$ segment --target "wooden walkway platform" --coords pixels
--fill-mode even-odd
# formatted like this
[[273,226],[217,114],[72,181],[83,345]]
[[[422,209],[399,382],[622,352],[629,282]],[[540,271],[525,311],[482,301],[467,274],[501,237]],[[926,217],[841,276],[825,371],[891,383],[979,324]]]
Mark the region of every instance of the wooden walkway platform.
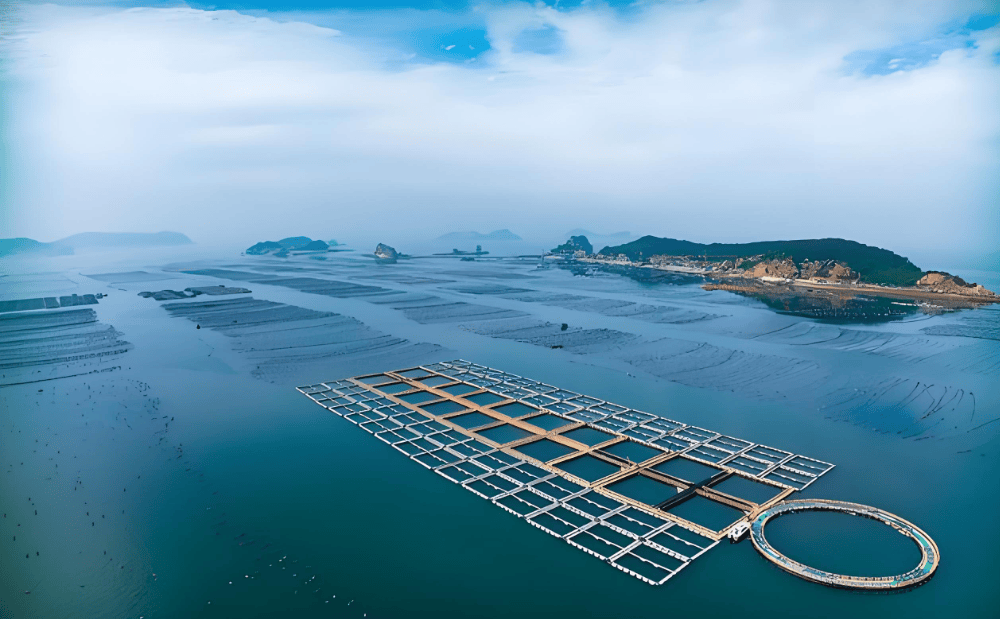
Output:
[[[876,590],[900,590],[924,584],[935,574],[940,562],[940,554],[936,543],[923,531],[911,523],[891,513],[872,507],[854,503],[816,499],[806,499],[784,502],[762,511],[752,522],[750,533],[755,548],[767,559],[786,571],[807,580],[829,586],[840,588],[871,591]],[[879,577],[866,577],[837,574],[810,567],[787,557],[770,545],[765,536],[765,526],[770,519],[780,516],[805,511],[833,511],[873,519],[883,523],[913,540],[921,551],[921,558],[916,567],[902,574]]]

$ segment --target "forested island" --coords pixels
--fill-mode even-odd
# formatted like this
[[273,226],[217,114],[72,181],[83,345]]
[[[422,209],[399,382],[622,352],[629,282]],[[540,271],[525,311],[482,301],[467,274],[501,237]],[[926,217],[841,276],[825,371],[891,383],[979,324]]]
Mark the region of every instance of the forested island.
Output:
[[[793,269],[807,270],[799,265],[832,262],[849,268],[859,282],[895,286],[913,286],[926,274],[908,259],[889,250],[843,239],[832,238],[783,241],[768,241],[734,244],[715,243],[704,244],[675,239],[646,236],[624,245],[604,247],[596,256],[614,260],[624,255],[632,262],[661,262],[665,259],[683,258],[703,263],[714,271],[750,270],[760,264],[772,263],[782,275],[794,277]],[[851,279],[850,274],[842,273],[840,279]],[[787,266],[783,270],[778,265]]]
[[909,300],[952,308],[999,302],[1000,297],[982,286],[942,271],[922,270],[907,258],[886,249],[838,238],[705,244],[676,239],[645,236],[629,243],[605,247],[593,255],[586,237],[574,237],[552,250],[552,254],[571,257],[574,262],[621,269],[644,269],[705,277],[711,281],[702,286],[708,290],[726,290],[760,298],[789,307],[809,299],[842,306],[845,300],[861,295]]
[[277,257],[287,257],[290,252],[325,252],[338,245],[337,241],[330,241],[314,240],[305,236],[299,236],[285,238],[278,241],[265,241],[256,243],[244,252],[248,255],[273,255]]

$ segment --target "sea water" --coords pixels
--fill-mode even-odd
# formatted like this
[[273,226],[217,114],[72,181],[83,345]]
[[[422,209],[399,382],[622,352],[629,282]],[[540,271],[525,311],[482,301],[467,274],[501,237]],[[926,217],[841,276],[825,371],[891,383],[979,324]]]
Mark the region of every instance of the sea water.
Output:
[[[159,268],[168,261],[118,258],[119,265],[24,264],[24,274],[55,268],[70,284],[29,276],[8,299],[61,290],[110,294],[94,308],[100,321],[115,327],[134,349],[94,368],[109,372],[0,388],[0,568],[0,617],[554,617],[766,616],[771,617],[917,616],[994,617],[1000,600],[993,565],[1000,552],[998,469],[1000,440],[977,425],[1000,417],[1000,384],[988,360],[998,358],[996,340],[924,334],[925,326],[947,326],[975,315],[996,327],[997,311],[988,309],[858,328],[864,332],[904,337],[901,347],[838,349],[817,334],[828,325],[784,317],[727,293],[706,293],[693,284],[651,288],[612,277],[587,279],[523,268],[513,271],[528,278],[487,281],[558,293],[669,304],[720,318],[667,325],[497,297],[461,297],[469,302],[521,311],[543,321],[631,334],[642,341],[566,350],[485,335],[454,322],[416,321],[401,311],[359,299],[340,299],[251,282],[254,298],[350,316],[385,334],[442,347],[426,361],[462,358],[690,424],[832,462],[837,468],[798,495],[866,503],[902,516],[928,532],[942,549],[941,567],[932,582],[904,594],[873,595],[830,589],[789,576],[761,558],[749,543],[717,545],[662,587],[652,587],[609,567],[423,468],[358,428],[303,398],[293,386],[400,367],[392,357],[357,360],[328,358],[255,379],[247,351],[233,351],[234,338],[171,315],[157,302],[135,296],[140,289],[158,290],[161,282],[106,284],[81,274]],[[767,526],[777,549],[821,567],[864,575],[908,569],[916,557],[912,544],[872,522],[824,513],[782,517]],[[847,377],[864,377],[951,386],[975,397],[974,420],[940,416],[950,424],[907,437],[909,403],[867,405],[877,394],[845,399],[842,388],[811,399],[802,393]],[[683,375],[655,356],[680,342],[735,349],[764,363],[797,363],[777,382],[765,371],[746,383],[686,366]],[[482,266],[454,261],[439,267],[420,267],[425,277],[461,282],[461,269]],[[232,283],[226,280],[178,275],[160,287]],[[759,336],[774,329],[813,329],[791,341]],[[349,273],[382,278],[395,272],[352,262]],[[416,284],[385,283],[412,293],[429,290]],[[346,268],[331,275],[315,272],[310,275],[345,280]],[[446,284],[432,284],[432,294],[447,297]],[[731,372],[755,372],[752,362]],[[230,258],[212,265],[245,264]]]

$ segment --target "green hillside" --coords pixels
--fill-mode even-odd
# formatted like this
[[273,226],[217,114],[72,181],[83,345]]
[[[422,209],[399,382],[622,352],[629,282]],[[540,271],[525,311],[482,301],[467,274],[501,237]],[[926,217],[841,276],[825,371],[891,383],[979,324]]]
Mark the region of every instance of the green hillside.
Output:
[[554,254],[571,254],[576,251],[583,251],[588,254],[593,254],[593,247],[587,237],[582,235],[570,237],[568,241],[550,251]]
[[834,260],[844,263],[860,274],[862,281],[897,286],[912,286],[924,273],[906,258],[887,250],[843,239],[819,239],[784,241],[769,241],[735,244],[712,243],[704,244],[674,239],[645,236],[635,241],[617,246],[606,247],[599,252],[606,255],[626,254],[633,261],[647,259],[651,256],[660,255],[703,257],[709,260],[722,260],[764,255],[768,258],[791,258],[797,265],[805,261]]

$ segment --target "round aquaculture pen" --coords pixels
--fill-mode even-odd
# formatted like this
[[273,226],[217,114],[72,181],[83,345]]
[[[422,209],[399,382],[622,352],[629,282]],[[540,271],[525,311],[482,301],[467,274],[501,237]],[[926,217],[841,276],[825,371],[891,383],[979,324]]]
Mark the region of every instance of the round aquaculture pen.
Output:
[[[750,533],[753,544],[760,554],[784,570],[806,580],[838,588],[873,591],[886,590],[899,590],[923,584],[932,577],[940,562],[940,555],[936,544],[925,532],[911,523],[891,513],[872,507],[849,502],[813,499],[804,499],[779,503],[761,512],[752,522]],[[893,528],[898,532],[914,541],[920,550],[921,558],[917,566],[907,572],[897,575],[872,577],[843,575],[825,571],[802,564],[777,551],[765,538],[765,525],[771,518],[803,511],[832,511],[873,519]]]

